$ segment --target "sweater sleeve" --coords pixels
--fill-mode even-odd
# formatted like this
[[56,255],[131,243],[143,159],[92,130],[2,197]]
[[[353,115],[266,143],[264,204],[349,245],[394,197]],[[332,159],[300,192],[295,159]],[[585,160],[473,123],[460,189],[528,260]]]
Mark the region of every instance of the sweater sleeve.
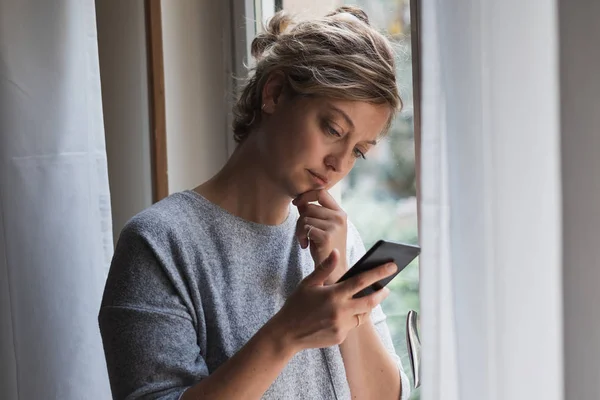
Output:
[[172,268],[165,268],[166,261],[150,238],[147,227],[134,222],[129,224],[123,231],[118,242],[109,272],[99,316],[99,324],[113,397],[118,400],[149,399],[177,400],[187,388],[209,374],[198,344],[198,324],[190,307],[184,303],[182,293],[186,285]]
[[[382,307],[379,305],[371,311],[371,319],[382,342],[388,352],[395,361],[398,368],[401,380],[401,400],[409,400],[411,389],[409,380],[403,368],[401,360],[397,354],[394,347],[389,328],[386,321],[387,317],[383,311]],[[348,225],[347,256],[350,267],[359,260],[366,252],[364,244],[355,226],[348,220]]]

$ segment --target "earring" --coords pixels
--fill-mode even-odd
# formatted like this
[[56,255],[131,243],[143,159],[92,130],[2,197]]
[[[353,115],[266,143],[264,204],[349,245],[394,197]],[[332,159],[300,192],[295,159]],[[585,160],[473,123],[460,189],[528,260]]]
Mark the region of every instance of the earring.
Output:
[[266,103],[264,103],[261,108],[261,110],[265,111],[264,110],[266,106]]

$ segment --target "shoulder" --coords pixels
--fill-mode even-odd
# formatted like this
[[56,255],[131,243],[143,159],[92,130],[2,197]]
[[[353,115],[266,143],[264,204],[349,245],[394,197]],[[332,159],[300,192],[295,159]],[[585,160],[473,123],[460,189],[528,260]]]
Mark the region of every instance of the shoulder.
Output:
[[186,220],[193,209],[193,203],[187,204],[188,200],[181,193],[176,193],[140,212],[129,220],[120,233],[111,262],[103,299],[103,306],[138,303],[153,304],[154,299],[158,299],[167,294],[177,293],[181,297],[187,292],[186,286],[191,274],[186,264],[180,262],[187,248],[186,231],[190,231],[189,224]]
[[193,225],[197,226],[202,212],[194,202],[194,198],[187,192],[178,192],[171,195],[140,212],[130,219],[123,228],[120,234],[119,241],[137,238],[147,242],[168,243],[164,240],[170,241],[178,237],[185,237],[186,233],[193,229]]

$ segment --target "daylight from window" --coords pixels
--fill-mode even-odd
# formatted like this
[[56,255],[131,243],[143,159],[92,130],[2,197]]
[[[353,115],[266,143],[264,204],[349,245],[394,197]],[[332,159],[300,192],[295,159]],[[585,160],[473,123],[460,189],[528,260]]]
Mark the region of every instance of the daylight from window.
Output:
[[[399,88],[404,105],[403,109],[397,116],[387,137],[368,153],[366,160],[358,160],[350,174],[341,183],[341,204],[359,231],[367,249],[380,239],[417,245],[418,238],[413,107],[410,13],[409,0],[376,0],[352,1],[330,0],[320,1],[298,0],[284,0],[282,5],[284,10],[300,15],[311,16],[321,16],[340,5],[349,4],[358,6],[366,11],[372,24],[386,33],[393,41],[397,55],[397,72]],[[417,259],[390,283],[391,295],[381,304],[388,317],[388,322],[397,352],[402,359],[403,365],[413,383],[406,345],[405,325],[408,311],[412,309],[419,312],[419,273]],[[411,398],[419,399],[419,390],[415,389]]]

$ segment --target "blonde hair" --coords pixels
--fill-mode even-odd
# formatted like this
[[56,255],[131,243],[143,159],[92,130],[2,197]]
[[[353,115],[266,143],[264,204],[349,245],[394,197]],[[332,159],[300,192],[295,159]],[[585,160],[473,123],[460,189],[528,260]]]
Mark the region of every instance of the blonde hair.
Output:
[[[269,21],[264,31],[255,37],[251,46],[251,53],[256,63],[243,87],[234,109],[233,129],[235,141],[240,144],[261,121],[262,90],[269,76],[275,72],[283,73],[286,79],[286,92],[292,95],[316,96],[344,100],[363,101],[375,104],[387,104],[395,112],[403,106],[396,85],[394,54],[389,40],[370,25],[367,15],[360,8],[344,6],[320,19],[296,22],[283,11],[276,13]],[[394,113],[392,112],[383,133],[389,129]]]

